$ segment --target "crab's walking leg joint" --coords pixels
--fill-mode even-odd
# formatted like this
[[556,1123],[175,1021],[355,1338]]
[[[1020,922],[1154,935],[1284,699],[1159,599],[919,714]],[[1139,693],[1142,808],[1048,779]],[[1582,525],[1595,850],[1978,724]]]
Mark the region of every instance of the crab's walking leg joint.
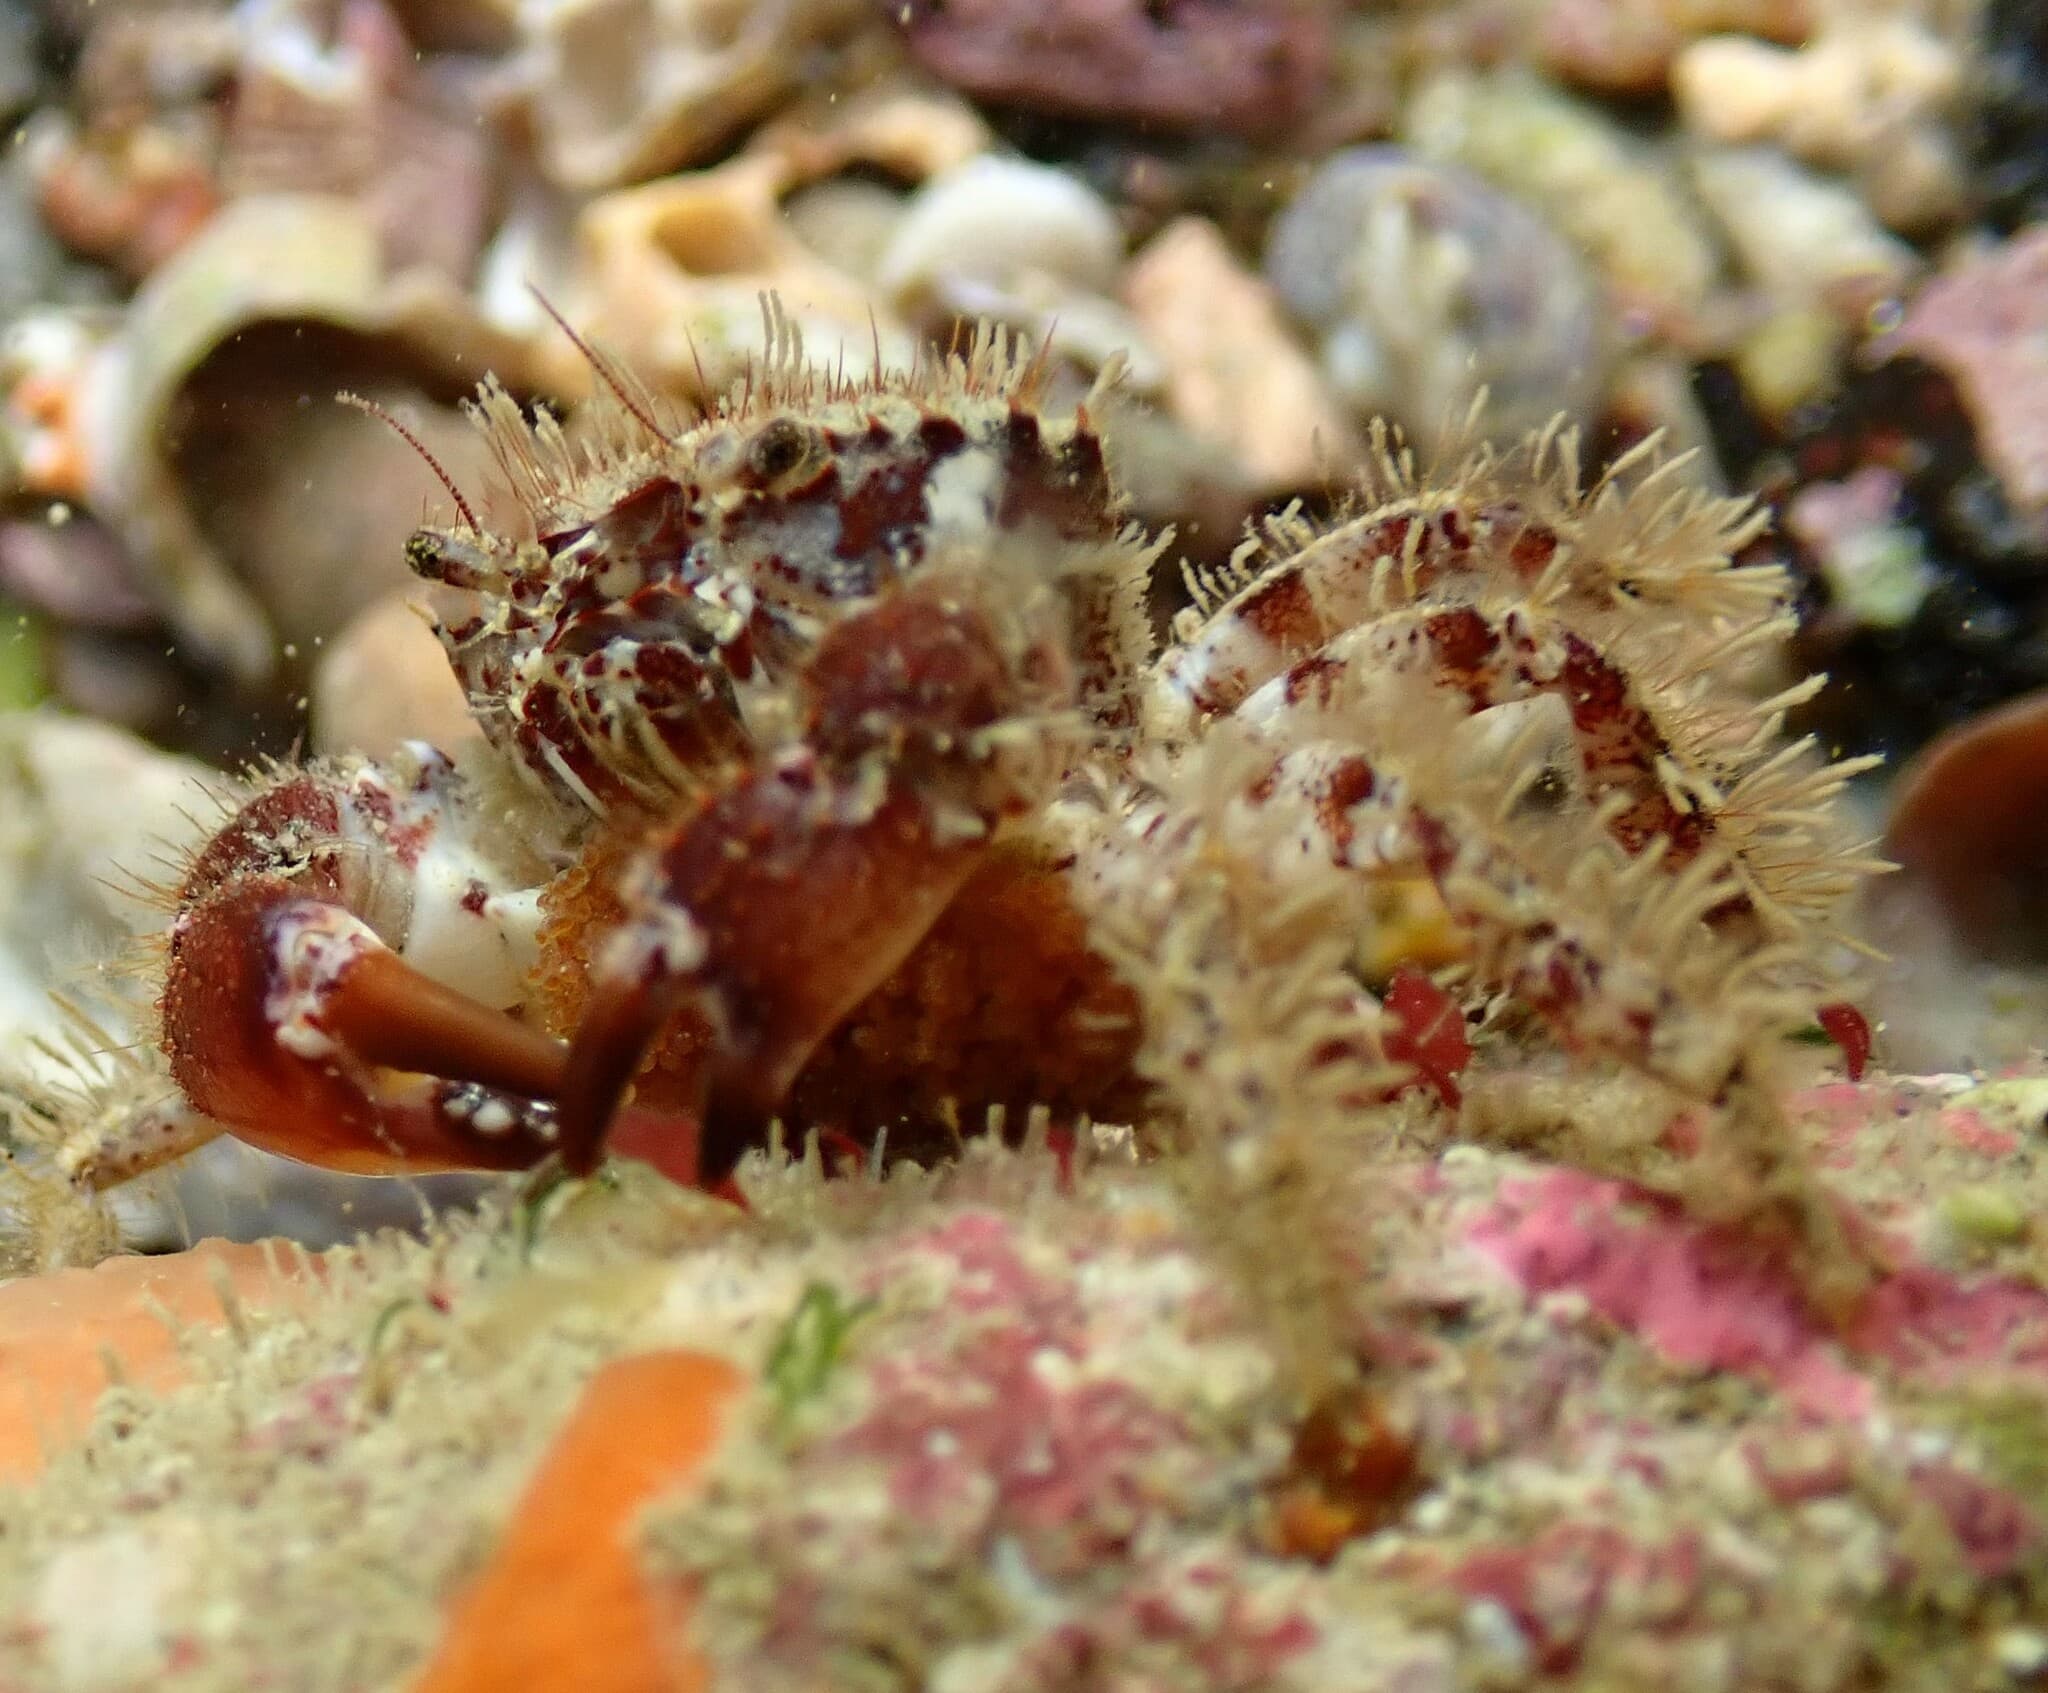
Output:
[[446,973],[512,1003],[523,970],[520,901],[492,885],[488,866],[461,841],[460,785],[444,761],[429,758],[410,771],[297,772],[250,801],[209,844],[186,876],[170,938],[161,1010],[165,1051],[187,1101],[249,1142],[287,1156],[351,1171],[526,1167],[553,1145],[552,1097],[561,1079],[566,1049],[531,1026],[436,979]]
[[561,1098],[562,1155],[574,1171],[597,1162],[611,1119],[651,1044],[677,1015],[694,1015],[704,1032],[689,1102],[702,1122],[703,1176],[722,1176],[760,1130],[820,1042],[910,954],[988,853],[1003,822],[1044,796],[1043,735],[1028,722],[1031,708],[1072,688],[1058,643],[1030,642],[942,582],[925,582],[886,597],[828,633],[803,674],[803,738],[674,825],[652,844],[626,889],[630,917],[599,959]]

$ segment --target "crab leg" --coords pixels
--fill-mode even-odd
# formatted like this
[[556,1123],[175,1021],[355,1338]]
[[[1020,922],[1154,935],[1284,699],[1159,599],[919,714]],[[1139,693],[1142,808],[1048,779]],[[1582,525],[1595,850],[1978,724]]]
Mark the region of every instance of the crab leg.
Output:
[[1027,646],[938,581],[899,591],[840,624],[823,640],[801,679],[806,708],[803,739],[705,804],[653,843],[625,888],[630,917],[598,961],[561,1096],[561,1150],[571,1170],[588,1169],[600,1156],[609,1124],[653,1040],[677,1015],[692,1014],[706,1031],[692,1078],[706,1175],[722,1175],[766,1121],[818,1044],[909,955],[992,848],[1001,821],[1023,810],[1043,787],[1042,732],[1017,733],[1013,721],[1042,685],[1070,686],[1054,645]]
[[1715,822],[1704,793],[1675,792],[1675,750],[1652,716],[1632,678],[1576,631],[1520,610],[1491,616],[1469,605],[1405,612],[1344,633],[1251,694],[1239,708],[1240,722],[1281,726],[1302,707],[1312,712],[1354,677],[1375,676],[1383,685],[1403,675],[1460,699],[1471,715],[1547,696],[1561,702],[1590,796],[1625,796],[1625,803],[1610,808],[1608,831],[1631,854],[1660,839],[1673,869],[1696,858],[1713,833]]
[[[1725,862],[1706,858],[1679,872],[1662,855],[1632,860],[1614,852],[1604,865],[1584,854],[1576,872],[1524,861],[1501,835],[1491,836],[1477,817],[1437,808],[1426,784],[1367,759],[1354,747],[1326,740],[1292,748],[1275,758],[1231,822],[1247,842],[1264,837],[1266,860],[1278,870],[1305,854],[1345,872],[1427,874],[1454,920],[1472,936],[1484,978],[1498,982],[1546,1020],[1567,1048],[1602,1052],[1698,1097],[1718,1102],[1739,1074],[1755,1025],[1688,987],[1666,953],[1688,938],[1701,975],[1722,959],[1731,991],[1737,976],[1733,944],[1717,939],[1706,921],[1733,896]],[[1571,881],[1605,871],[1606,881],[1581,891]]]

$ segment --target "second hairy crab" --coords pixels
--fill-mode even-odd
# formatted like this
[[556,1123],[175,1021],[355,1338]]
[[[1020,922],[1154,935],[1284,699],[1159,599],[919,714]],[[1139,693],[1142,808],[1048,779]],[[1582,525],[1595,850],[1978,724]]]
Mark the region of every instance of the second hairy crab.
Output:
[[222,1131],[291,1157],[355,1172],[595,1164],[610,1145],[712,1186],[781,1119],[917,1154],[993,1108],[1140,1125],[1171,1106],[1147,981],[1174,971],[1175,888],[1217,873],[1273,909],[1313,883],[1364,958],[1390,888],[1422,889],[1455,944],[1457,1001],[1413,970],[1380,997],[1363,965],[1344,979],[1303,1062],[1348,1076],[1339,1098],[1366,1111],[1417,1080],[1453,1107],[1468,1006],[1510,1004],[1574,1058],[1638,1070],[1758,1145],[1775,1144],[1770,1049],[1825,998],[1832,913],[1869,864],[1836,836],[1829,803],[1851,770],[1781,732],[1791,694],[1759,702],[1753,679],[1787,623],[1780,571],[1732,562],[1760,520],[1635,462],[1584,488],[1571,438],[1550,433],[1430,477],[1383,438],[1349,514],[1318,528],[1287,514],[1258,526],[1226,571],[1188,573],[1194,602],[1162,649],[1146,608],[1162,543],[1126,523],[1097,420],[1105,401],[1053,411],[1041,368],[995,334],[910,371],[816,369],[776,310],[753,375],[690,427],[668,428],[632,381],[602,363],[601,416],[575,438],[487,386],[477,412],[527,524],[517,534],[483,528],[453,488],[460,521],[415,536],[409,561],[448,601],[435,625],[485,735],[478,751],[283,768],[259,779],[176,881],[155,983],[160,1058],[73,1116],[58,1161],[90,1187],[123,1181]]

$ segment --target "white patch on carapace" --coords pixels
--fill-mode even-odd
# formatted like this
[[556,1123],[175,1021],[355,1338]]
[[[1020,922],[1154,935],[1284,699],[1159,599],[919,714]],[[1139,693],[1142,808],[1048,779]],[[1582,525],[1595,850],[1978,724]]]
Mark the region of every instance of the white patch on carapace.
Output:
[[606,941],[598,964],[598,975],[615,980],[651,981],[686,977],[700,968],[709,956],[709,940],[701,926],[670,894],[656,861],[643,858],[629,867],[621,879],[620,894],[632,916]]
[[933,468],[927,482],[928,524],[935,536],[969,541],[987,532],[996,519],[1002,470],[996,455],[986,448],[970,447],[946,458]]
[[744,632],[757,607],[758,597],[749,582],[737,573],[722,570],[711,573],[692,587],[691,594],[699,609],[698,614],[712,640],[721,645],[729,644]]

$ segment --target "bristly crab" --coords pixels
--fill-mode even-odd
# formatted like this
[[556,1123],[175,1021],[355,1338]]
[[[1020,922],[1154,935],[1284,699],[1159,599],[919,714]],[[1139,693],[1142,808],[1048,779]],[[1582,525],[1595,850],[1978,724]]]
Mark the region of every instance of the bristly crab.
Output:
[[[1789,695],[1758,703],[1754,674],[1786,624],[1780,571],[1731,562],[1758,519],[1634,462],[1585,491],[1570,438],[1548,435],[1429,480],[1383,439],[1351,514],[1319,528],[1287,515],[1259,526],[1225,573],[1190,573],[1195,604],[1159,651],[1145,590],[1163,545],[1126,522],[1091,404],[1055,413],[1041,368],[995,334],[910,372],[818,370],[771,307],[766,354],[748,382],[688,428],[665,428],[650,398],[601,361],[600,417],[576,439],[487,386],[477,413],[528,522],[523,534],[489,532],[452,488],[460,523],[416,535],[409,559],[451,604],[436,626],[485,734],[486,752],[285,769],[264,777],[182,875],[160,964],[160,1042],[173,1091],[72,1134],[62,1161],[91,1186],[121,1180],[221,1130],[289,1156],[353,1171],[528,1167],[554,1155],[587,1172],[611,1145],[715,1184],[778,1117],[915,1150],[993,1107],[1132,1123],[1152,1108],[1138,998],[1091,937],[1091,911],[1218,855],[1277,898],[1303,876],[1428,889],[1460,941],[1467,1003],[1512,998],[1571,1053],[1634,1067],[1730,1117],[1771,1110],[1758,1063],[1823,998],[1829,914],[1868,864],[1835,838],[1828,802],[1852,770],[1782,736]],[[1454,1099],[1465,1030],[1422,1027],[1452,1003],[1413,974],[1382,1005],[1360,976],[1354,1033],[1327,1050]],[[1175,809],[1190,782],[1227,783],[1220,835]]]

